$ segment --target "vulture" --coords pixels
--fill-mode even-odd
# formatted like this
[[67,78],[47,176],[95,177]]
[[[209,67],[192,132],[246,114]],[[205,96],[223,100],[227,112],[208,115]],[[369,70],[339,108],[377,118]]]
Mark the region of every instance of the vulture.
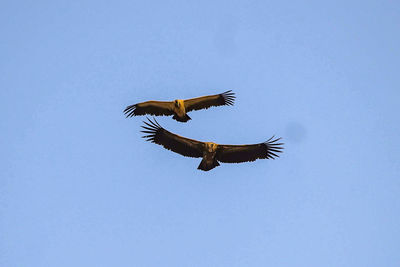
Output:
[[127,118],[129,117],[150,114],[148,115],[162,116],[166,115],[167,116],[173,115],[173,119],[174,119],[180,122],[186,122],[191,119],[186,113],[195,110],[207,109],[213,106],[233,105],[235,97],[233,92],[230,90],[220,94],[205,96],[189,99],[181,100],[183,99],[177,99],[173,101],[148,101],[128,106],[125,108],[124,112]]
[[161,145],[167,149],[187,157],[203,158],[198,168],[199,170],[208,171],[220,165],[219,162],[228,163],[237,163],[254,161],[257,159],[274,159],[275,157],[279,157],[278,153],[281,153],[283,143],[277,143],[281,138],[274,139],[274,136],[262,143],[246,145],[222,145],[211,142],[203,142],[183,137],[168,131],[161,127],[159,123],[154,118],[154,122],[148,118],[148,122],[144,121],[145,125],[141,126],[144,130],[140,131],[146,134],[143,138],[145,138],[149,141]]

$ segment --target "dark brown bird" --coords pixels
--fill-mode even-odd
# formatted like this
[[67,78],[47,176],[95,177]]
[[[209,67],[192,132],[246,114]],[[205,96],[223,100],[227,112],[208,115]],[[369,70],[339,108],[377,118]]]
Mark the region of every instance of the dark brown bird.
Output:
[[180,122],[186,122],[191,119],[186,113],[194,110],[207,109],[213,106],[233,105],[235,97],[233,92],[230,90],[220,94],[205,96],[201,97],[183,100],[179,99],[172,101],[148,101],[132,105],[125,108],[124,112],[127,118],[128,117],[150,114],[148,115],[165,116],[173,115],[173,119],[174,119]]
[[166,130],[160,126],[156,120],[152,121],[148,118],[148,122],[143,121],[146,126],[141,126],[146,130],[140,131],[146,134],[143,138],[147,138],[148,141],[161,145],[167,149],[187,157],[194,157],[203,158],[198,168],[199,170],[208,171],[220,165],[219,162],[228,163],[237,163],[254,161],[257,159],[273,159],[278,156],[277,153],[281,153],[283,143],[277,143],[281,138],[274,139],[274,137],[272,137],[265,142],[257,144],[245,145],[222,145],[211,142],[203,142],[179,136]]

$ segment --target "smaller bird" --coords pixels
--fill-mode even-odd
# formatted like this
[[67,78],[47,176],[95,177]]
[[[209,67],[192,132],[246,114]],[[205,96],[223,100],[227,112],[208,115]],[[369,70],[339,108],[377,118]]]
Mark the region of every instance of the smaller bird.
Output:
[[172,151],[187,157],[203,158],[198,168],[199,170],[208,171],[220,165],[219,162],[230,163],[237,163],[254,161],[257,159],[273,159],[278,156],[277,153],[281,153],[283,143],[277,143],[281,138],[274,139],[274,136],[262,143],[247,145],[222,145],[211,142],[203,142],[179,136],[164,129],[160,125],[156,120],[152,121],[148,118],[148,122],[143,121],[146,126],[140,126],[146,130],[140,131],[146,134],[143,138],[147,138],[148,141],[161,145],[165,148]]
[[233,92],[230,90],[223,93],[215,95],[204,96],[185,100],[179,99],[172,101],[148,101],[128,106],[125,108],[124,112],[127,118],[129,117],[150,114],[148,115],[163,116],[168,116],[173,115],[173,119],[174,119],[180,122],[186,122],[191,119],[186,113],[195,110],[207,109],[213,106],[233,105],[235,97]]

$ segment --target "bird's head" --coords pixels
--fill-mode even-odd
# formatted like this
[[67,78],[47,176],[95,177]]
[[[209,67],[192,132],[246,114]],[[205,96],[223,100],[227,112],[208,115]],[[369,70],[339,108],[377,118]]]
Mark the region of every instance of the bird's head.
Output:
[[206,150],[211,153],[212,151],[213,153],[216,149],[217,148],[217,144],[216,144],[212,142],[206,142]]
[[174,104],[176,108],[180,109],[184,108],[185,104],[184,105],[184,100],[180,99],[176,99],[178,100],[174,100]]

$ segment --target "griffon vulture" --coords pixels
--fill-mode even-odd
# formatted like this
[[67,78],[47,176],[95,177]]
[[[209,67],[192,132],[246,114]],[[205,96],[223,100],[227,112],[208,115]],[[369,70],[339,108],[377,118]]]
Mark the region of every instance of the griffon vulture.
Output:
[[162,116],[167,115],[165,116],[173,115],[173,119],[174,119],[180,122],[186,122],[191,119],[186,113],[194,110],[207,109],[213,106],[233,105],[235,97],[233,92],[230,90],[220,94],[205,96],[201,97],[183,100],[179,99],[172,101],[148,101],[132,105],[125,108],[124,112],[127,118],[134,116],[150,114],[151,115]]
[[197,157],[203,159],[197,169],[208,171],[220,165],[219,162],[228,163],[237,163],[253,161],[257,159],[273,159],[278,156],[277,153],[281,153],[283,143],[277,143],[281,138],[274,139],[274,137],[272,137],[265,142],[257,144],[245,145],[222,145],[209,142],[203,142],[179,136],[166,130],[160,126],[156,120],[152,121],[148,118],[148,122],[142,121],[146,124],[142,127],[146,130],[140,131],[146,134],[143,138],[147,138],[148,141],[161,145],[167,149],[187,157]]

